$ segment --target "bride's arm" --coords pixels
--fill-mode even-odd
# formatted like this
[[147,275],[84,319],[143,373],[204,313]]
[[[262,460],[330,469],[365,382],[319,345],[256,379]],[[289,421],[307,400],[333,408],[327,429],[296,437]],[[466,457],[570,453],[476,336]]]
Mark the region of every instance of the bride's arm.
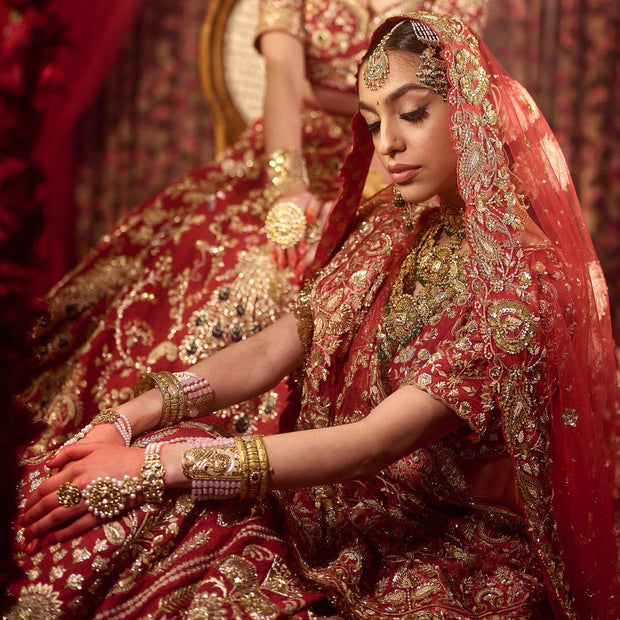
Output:
[[[298,336],[296,318],[291,314],[287,314],[254,336],[224,348],[213,355],[186,369],[207,378],[215,393],[214,410],[220,409],[235,403],[242,402],[269,390],[299,365],[303,359],[303,349]],[[162,408],[162,398],[159,389],[153,389],[114,409],[129,418],[134,435],[156,427],[160,419]]]
[[[462,426],[465,422],[442,403],[415,386],[404,386],[386,398],[366,418],[354,423],[324,428],[291,432],[263,437],[271,471],[269,489],[296,488],[368,478],[375,475],[382,469],[411,452],[432,442]],[[172,487],[186,487],[190,485],[181,468],[181,459],[188,446],[170,444],[162,448],[162,461],[166,470],[166,485]]]

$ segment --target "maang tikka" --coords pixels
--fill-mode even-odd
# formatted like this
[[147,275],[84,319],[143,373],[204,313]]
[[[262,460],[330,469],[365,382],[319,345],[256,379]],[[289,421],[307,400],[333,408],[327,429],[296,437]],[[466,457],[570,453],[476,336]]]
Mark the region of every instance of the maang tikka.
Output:
[[367,60],[363,72],[364,85],[371,91],[375,91],[384,83],[388,76],[390,70],[388,57],[385,48],[387,42],[393,33],[403,22],[398,22],[387,34],[383,36],[379,43]]
[[[416,74],[420,81],[446,100],[448,88],[448,83],[445,72],[447,64],[438,56],[442,46],[437,34],[424,23],[414,20],[409,21],[417,39],[427,46],[420,56],[420,68]],[[396,24],[381,40],[366,62],[363,72],[364,85],[370,90],[377,90],[386,80],[390,73],[389,60],[385,47],[395,30],[406,22],[402,21]]]

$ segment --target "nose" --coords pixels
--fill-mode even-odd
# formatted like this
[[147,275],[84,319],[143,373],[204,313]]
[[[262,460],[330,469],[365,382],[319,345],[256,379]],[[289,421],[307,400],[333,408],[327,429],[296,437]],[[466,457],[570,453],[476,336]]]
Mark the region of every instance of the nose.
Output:
[[403,150],[404,146],[403,140],[398,128],[398,123],[392,121],[388,119],[383,119],[381,122],[380,129],[376,139],[375,146],[376,151],[380,154],[388,156],[395,152]]

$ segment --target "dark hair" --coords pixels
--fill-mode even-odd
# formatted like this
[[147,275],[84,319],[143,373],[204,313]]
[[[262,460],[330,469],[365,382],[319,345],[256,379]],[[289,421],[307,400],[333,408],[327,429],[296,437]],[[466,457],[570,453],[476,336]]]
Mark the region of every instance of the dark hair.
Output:
[[[384,47],[386,51],[401,51],[420,55],[426,49],[427,45],[421,42],[416,35],[411,24],[411,20],[405,19],[399,23],[398,27],[393,31]],[[364,55],[362,62],[366,61],[373,52],[385,35],[386,35],[394,28],[395,24],[393,21],[387,21],[380,25],[375,31],[373,35],[373,42]]]

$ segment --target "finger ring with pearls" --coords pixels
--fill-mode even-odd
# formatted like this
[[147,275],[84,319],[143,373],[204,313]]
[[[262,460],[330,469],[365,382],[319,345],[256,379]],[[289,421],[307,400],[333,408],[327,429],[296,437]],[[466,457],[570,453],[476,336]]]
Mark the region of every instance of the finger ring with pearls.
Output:
[[109,519],[118,515],[125,507],[125,503],[128,498],[134,499],[137,493],[142,490],[140,480],[136,477],[125,476],[124,480],[120,480],[109,477],[99,477],[88,484],[83,493],[89,511],[99,518]]

